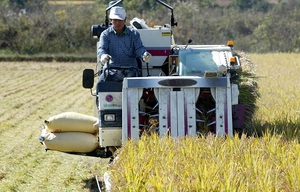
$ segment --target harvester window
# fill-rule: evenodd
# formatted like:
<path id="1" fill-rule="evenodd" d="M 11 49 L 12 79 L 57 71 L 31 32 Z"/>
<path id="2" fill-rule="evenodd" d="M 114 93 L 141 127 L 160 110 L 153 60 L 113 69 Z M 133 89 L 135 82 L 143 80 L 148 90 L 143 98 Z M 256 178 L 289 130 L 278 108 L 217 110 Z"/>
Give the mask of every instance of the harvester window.
<path id="1" fill-rule="evenodd" d="M 187 50 L 185 51 L 181 51 L 179 57 L 179 75 L 192 76 L 203 76 L 206 70 L 207 71 L 215 71 L 219 70 L 217 65 L 213 59 L 213 55 L 211 51 L 209 50 Z"/>

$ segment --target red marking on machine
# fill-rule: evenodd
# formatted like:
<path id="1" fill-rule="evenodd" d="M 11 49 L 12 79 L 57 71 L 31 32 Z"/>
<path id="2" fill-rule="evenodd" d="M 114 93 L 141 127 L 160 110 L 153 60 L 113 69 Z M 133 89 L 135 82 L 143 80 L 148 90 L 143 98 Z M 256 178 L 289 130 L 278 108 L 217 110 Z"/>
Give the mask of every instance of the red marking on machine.
<path id="1" fill-rule="evenodd" d="M 158 49 L 154 50 L 148 50 L 149 53 L 153 56 L 166 56 L 170 55 L 170 49 L 156 50 Z"/>
<path id="2" fill-rule="evenodd" d="M 107 102 L 112 102 L 113 100 L 113 96 L 109 94 L 110 95 L 107 95 L 105 99 L 106 99 Z"/>

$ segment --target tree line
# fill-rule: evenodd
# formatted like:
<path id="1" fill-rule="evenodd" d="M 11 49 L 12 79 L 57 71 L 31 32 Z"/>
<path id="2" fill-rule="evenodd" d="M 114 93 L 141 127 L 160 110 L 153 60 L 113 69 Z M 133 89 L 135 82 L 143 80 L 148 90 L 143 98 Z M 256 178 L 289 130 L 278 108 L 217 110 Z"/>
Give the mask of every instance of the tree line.
<path id="1" fill-rule="evenodd" d="M 174 28 L 174 35 L 177 44 L 186 44 L 189 38 L 193 40 L 192 44 L 223 44 L 230 40 L 234 40 L 236 48 L 248 52 L 300 52 L 300 2 L 296 0 L 284 1 L 274 4 L 268 2 L 263 0 L 232 0 L 231 4 L 223 5 L 217 1 L 205 0 L 163 0 L 173 7 L 174 18 L 178 22 L 178 26 Z M 90 34 L 91 25 L 104 23 L 105 19 L 105 10 L 109 2 L 108 0 L 95 0 L 95 4 L 75 5 L 50 5 L 47 1 L 33 0 L 4 0 L 0 2 L 0 53 L 36 54 L 41 53 L 69 53 L 82 54 L 95 52 L 97 39 L 93 39 Z M 169 24 L 171 11 L 153 0 L 124 0 L 123 4 L 127 12 L 127 25 L 132 18 L 137 17 L 145 20 L 148 26 Z"/>

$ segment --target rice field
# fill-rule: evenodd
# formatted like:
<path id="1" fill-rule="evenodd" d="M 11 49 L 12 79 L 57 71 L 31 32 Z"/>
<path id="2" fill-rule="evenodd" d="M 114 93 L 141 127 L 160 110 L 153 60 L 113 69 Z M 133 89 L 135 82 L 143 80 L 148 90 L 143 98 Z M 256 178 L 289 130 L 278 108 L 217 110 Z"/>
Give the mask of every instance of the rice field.
<path id="1" fill-rule="evenodd" d="M 128 142 L 119 152 L 117 160 L 112 164 L 108 165 L 109 159 L 73 155 L 52 151 L 45 151 L 43 146 L 39 142 L 40 129 L 45 119 L 62 112 L 73 111 L 93 116 L 93 100 L 89 90 L 83 89 L 81 85 L 81 76 L 83 68 L 94 68 L 94 63 L 86 63 L 0 62 L 0 179 L 0 191 L 98 191 L 95 176 L 100 179 L 106 171 L 110 173 L 114 191 L 285 191 L 300 191 L 300 171 L 299 118 L 300 95 L 299 90 L 300 54 L 289 54 L 277 53 L 275 54 L 252 54 L 248 56 L 255 65 L 260 96 L 256 101 L 256 109 L 253 120 L 247 126 L 256 130 L 260 137 L 256 136 L 235 136 L 231 138 L 216 138 L 212 136 L 196 138 L 180 138 L 176 139 L 149 137 L 137 142 Z"/>
<path id="2" fill-rule="evenodd" d="M 266 135 L 262 138 L 246 137 L 239 138 L 237 135 L 233 138 L 218 138 L 211 135 L 205 138 L 198 138 L 174 139 L 166 138 L 158 139 L 158 137 L 146 138 L 138 142 L 128 142 L 121 151 L 118 157 L 110 167 L 112 191 L 167 191 L 171 192 L 176 191 L 296 191 L 300 191 L 300 159 L 298 158 L 300 154 L 300 147 L 298 142 L 286 142 L 281 137 Z"/>
<path id="3" fill-rule="evenodd" d="M 300 82 L 300 76 L 297 74 L 300 70 L 300 58 L 299 54 L 292 53 L 288 54 L 280 53 L 275 54 L 255 55 L 251 55 L 251 59 L 255 64 L 256 73 L 258 74 L 258 81 L 260 97 L 256 100 L 258 108 L 255 114 L 256 127 L 259 127 L 258 131 L 268 129 L 274 132 L 281 134 L 281 133 L 285 134 L 288 138 L 295 137 L 299 140 L 300 116 L 300 88 L 299 90 Z"/>
<path id="4" fill-rule="evenodd" d="M 249 58 L 254 64 L 260 97 L 256 98 L 256 108 L 253 119 L 246 126 L 254 131 L 253 135 L 236 135 L 232 138 L 217 138 L 211 135 L 206 137 L 192 137 L 175 139 L 165 138 L 160 139 L 156 137 L 146 138 L 138 142 L 128 142 L 120 151 L 114 163 L 110 165 L 109 172 L 113 191 L 241 191 L 300 191 L 300 159 L 299 130 L 300 126 L 299 117 L 300 99 L 299 78 L 298 71 L 300 71 L 300 54 L 279 54 L 252 54 Z"/>
<path id="5" fill-rule="evenodd" d="M 295 54 L 293 53 L 289 54 L 279 53 L 274 54 L 256 55 L 251 55 L 251 59 L 255 64 L 256 73 L 258 74 L 258 78 L 259 90 L 261 96 L 258 101 L 259 110 L 257 112 L 256 117 L 263 121 L 270 122 L 278 120 L 278 119 L 283 120 L 297 121 L 299 119 L 300 111 L 300 103 L 299 99 L 300 91 L 300 76 L 298 73 L 300 70 L 300 58 L 299 54 Z"/>

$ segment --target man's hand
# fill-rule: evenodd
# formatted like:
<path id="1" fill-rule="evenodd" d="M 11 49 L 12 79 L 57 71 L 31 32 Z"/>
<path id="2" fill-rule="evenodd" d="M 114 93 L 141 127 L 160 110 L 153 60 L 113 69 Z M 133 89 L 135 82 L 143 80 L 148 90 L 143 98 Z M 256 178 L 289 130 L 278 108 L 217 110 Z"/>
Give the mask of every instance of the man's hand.
<path id="1" fill-rule="evenodd" d="M 149 63 L 151 59 L 151 55 L 152 56 L 150 53 L 146 51 L 143 55 L 143 57 L 142 58 L 144 62 Z"/>
<path id="2" fill-rule="evenodd" d="M 111 56 L 107 54 L 102 54 L 100 60 L 100 61 L 102 65 L 102 66 L 106 64 L 111 58 Z"/>

